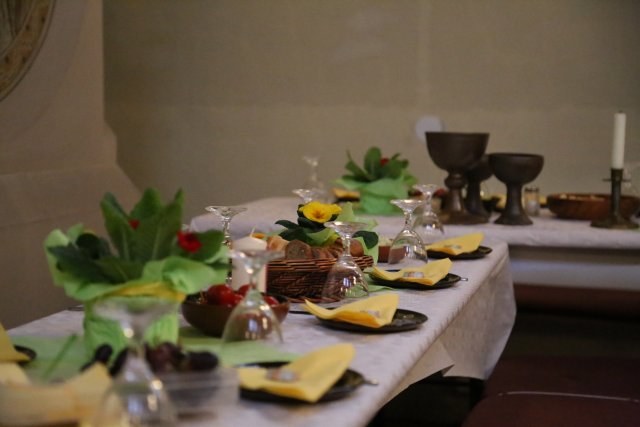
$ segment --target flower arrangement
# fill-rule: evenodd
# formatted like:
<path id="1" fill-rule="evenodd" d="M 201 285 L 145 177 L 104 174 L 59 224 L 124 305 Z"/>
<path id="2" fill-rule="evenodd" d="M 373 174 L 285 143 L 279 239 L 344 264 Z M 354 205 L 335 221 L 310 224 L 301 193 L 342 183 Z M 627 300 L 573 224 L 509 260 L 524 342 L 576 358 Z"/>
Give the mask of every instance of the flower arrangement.
<path id="1" fill-rule="evenodd" d="M 335 204 L 327 204 L 316 201 L 312 201 L 306 204 L 298 206 L 297 213 L 298 217 L 295 223 L 288 220 L 280 220 L 275 223 L 286 228 L 279 235 L 287 241 L 299 240 L 313 246 L 326 246 L 334 243 L 339 236 L 334 230 L 325 226 L 326 222 L 335 220 L 342 221 L 357 221 L 369 224 L 368 230 L 363 230 L 354 234 L 354 238 L 359 239 L 363 245 L 364 253 L 377 256 L 378 234 L 370 230 L 377 225 L 375 221 L 368 219 L 356 218 L 351 203 L 345 203 L 342 207 Z"/>
<path id="2" fill-rule="evenodd" d="M 365 213 L 374 214 L 392 214 L 398 212 L 397 208 L 388 202 L 393 199 L 406 198 L 410 189 L 417 181 L 408 171 L 409 161 L 401 158 L 398 152 L 391 157 L 383 157 L 381 150 L 377 147 L 372 147 L 365 153 L 363 167 L 361 167 L 354 162 L 349 151 L 347 151 L 348 161 L 345 167 L 350 173 L 333 182 L 349 190 L 355 190 L 360 192 L 360 207 Z"/>
<path id="3" fill-rule="evenodd" d="M 169 203 L 164 204 L 157 190 L 148 189 L 130 212 L 124 210 L 113 195 L 107 192 L 100 204 L 105 225 L 110 241 L 85 228 L 82 224 L 74 225 L 65 233 L 58 229 L 52 231 L 45 239 L 45 251 L 50 271 L 55 284 L 64 288 L 67 295 L 85 303 L 85 342 L 90 352 L 105 342 L 116 348 L 124 348 L 125 342 L 119 327 L 115 323 L 97 316 L 93 311 L 93 306 L 99 299 L 120 296 L 149 296 L 174 300 L 180 302 L 189 294 L 197 292 L 209 285 L 224 280 L 228 269 L 228 265 L 222 232 L 215 230 L 199 233 L 182 231 L 182 208 L 184 200 L 183 192 L 179 190 Z M 146 334 L 154 345 L 164 341 L 176 342 L 178 333 L 178 319 L 175 313 L 159 319 Z"/>

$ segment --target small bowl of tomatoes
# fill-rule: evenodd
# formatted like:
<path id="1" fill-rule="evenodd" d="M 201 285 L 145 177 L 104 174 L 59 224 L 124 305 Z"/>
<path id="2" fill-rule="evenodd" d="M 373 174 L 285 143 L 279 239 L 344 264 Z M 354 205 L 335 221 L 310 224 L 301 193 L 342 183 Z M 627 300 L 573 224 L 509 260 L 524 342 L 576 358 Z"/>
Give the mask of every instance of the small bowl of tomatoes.
<path id="1" fill-rule="evenodd" d="M 182 312 L 185 319 L 190 325 L 207 335 L 217 337 L 223 336 L 222 335 L 226 322 L 235 306 L 243 299 L 249 289 L 249 285 L 244 285 L 236 291 L 226 284 L 212 285 L 205 291 L 197 295 L 191 295 L 182 303 Z M 267 302 L 280 322 L 283 322 L 286 317 L 290 307 L 289 301 L 285 296 L 264 294 L 263 299 Z"/>

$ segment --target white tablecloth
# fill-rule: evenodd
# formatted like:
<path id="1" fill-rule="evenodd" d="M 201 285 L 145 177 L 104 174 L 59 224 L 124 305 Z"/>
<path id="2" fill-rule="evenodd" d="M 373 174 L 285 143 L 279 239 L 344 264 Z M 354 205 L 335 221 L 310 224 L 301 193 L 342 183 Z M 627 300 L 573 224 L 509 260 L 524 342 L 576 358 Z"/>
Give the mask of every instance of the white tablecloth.
<path id="1" fill-rule="evenodd" d="M 186 420 L 183 425 L 250 426 L 326 426 L 328 422 L 333 426 L 364 426 L 387 401 L 408 385 L 442 369 L 449 375 L 485 378 L 490 374 L 504 347 L 515 319 L 515 306 L 507 246 L 504 242 L 487 240 L 493 251 L 484 259 L 454 262 L 451 272 L 468 279 L 446 289 L 421 291 L 415 290 L 399 290 L 401 308 L 422 312 L 428 316 L 428 321 L 416 330 L 401 333 L 364 335 L 326 329 L 320 326 L 314 317 L 290 313 L 283 324 L 284 350 L 302 353 L 337 342 L 352 342 L 356 348 L 356 355 L 351 367 L 368 377 L 379 381 L 379 386 L 363 386 L 346 399 L 319 405 L 304 405 L 296 407 L 221 398 L 213 416 Z M 82 312 L 64 311 L 11 330 L 10 335 L 59 336 L 81 331 Z"/>
<path id="2" fill-rule="evenodd" d="M 640 290 L 640 283 L 637 279 L 640 275 L 640 230 L 611 230 L 591 227 L 589 222 L 557 219 L 547 210 L 543 208 L 541 216 L 532 218 L 534 224 L 529 226 L 508 226 L 491 223 L 467 226 L 455 225 L 445 225 L 446 237 L 481 231 L 488 237 L 505 241 L 509 244 L 512 275 L 515 283 L 620 289 Z M 231 231 L 235 238 L 246 235 L 253 229 L 267 232 L 282 229 L 274 223 L 279 219 L 295 220 L 298 199 L 293 197 L 273 197 L 259 200 L 244 204 L 248 210 L 234 218 L 231 225 Z M 375 229 L 381 236 L 392 237 L 402 228 L 402 216 L 374 216 L 379 226 Z M 212 228 L 221 228 L 219 219 L 209 213 L 194 218 L 191 223 L 194 230 L 201 231 Z M 494 215 L 492 221 L 498 216 Z"/>

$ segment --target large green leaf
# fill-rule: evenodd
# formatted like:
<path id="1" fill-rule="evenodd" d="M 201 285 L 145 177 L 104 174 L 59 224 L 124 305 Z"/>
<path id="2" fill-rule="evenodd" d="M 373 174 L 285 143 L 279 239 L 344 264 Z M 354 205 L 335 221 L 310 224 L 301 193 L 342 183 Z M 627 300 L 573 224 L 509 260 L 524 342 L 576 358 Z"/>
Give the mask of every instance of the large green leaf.
<path id="1" fill-rule="evenodd" d="M 71 243 L 65 246 L 48 247 L 47 250 L 54 255 L 57 261 L 57 266 L 60 271 L 73 275 L 85 282 L 113 282 L 105 275 L 104 275 L 100 268 L 89 255 L 86 251 L 80 249 Z"/>
<path id="2" fill-rule="evenodd" d="M 84 233 L 79 235 L 75 242 L 76 246 L 82 250 L 86 251 L 90 258 L 94 259 L 98 259 L 105 256 L 110 256 L 111 254 L 108 241 L 92 233 Z"/>
<path id="3" fill-rule="evenodd" d="M 194 253 L 188 253 L 183 251 L 182 255 L 191 259 L 206 262 L 212 262 L 217 259 L 222 247 L 224 238 L 224 234 L 220 231 L 216 230 L 212 230 L 202 233 L 195 233 L 198 240 L 202 245 L 200 249 Z"/>
<path id="4" fill-rule="evenodd" d="M 299 227 L 299 225 L 291 221 L 287 220 L 279 220 L 275 222 L 275 224 L 280 225 L 288 229 L 295 229 Z"/>
<path id="5" fill-rule="evenodd" d="M 154 215 L 140 222 L 133 236 L 133 250 L 135 255 L 135 259 L 144 262 L 161 259 L 170 255 L 172 251 L 172 245 L 175 241 L 177 232 L 181 230 L 181 225 L 182 206 L 181 199 L 178 198 L 166 206 Z"/>
<path id="6" fill-rule="evenodd" d="M 364 167 L 368 174 L 371 178 L 375 179 L 379 178 L 380 166 L 382 155 L 381 150 L 377 147 L 372 147 L 365 153 L 364 160 Z"/>
<path id="7" fill-rule="evenodd" d="M 141 262 L 133 261 L 126 261 L 112 256 L 108 256 L 96 261 L 95 262 L 103 274 L 109 278 L 112 283 L 121 283 L 136 279 L 141 276 L 143 269 L 143 265 Z"/>
<path id="8" fill-rule="evenodd" d="M 347 151 L 348 162 L 345 167 L 348 171 L 352 173 L 352 175 L 347 175 L 344 177 L 349 177 L 354 179 L 358 181 L 362 181 L 369 182 L 372 178 L 368 173 L 357 165 L 353 160 L 349 151 Z"/>
<path id="9" fill-rule="evenodd" d="M 309 244 L 311 243 L 307 235 L 303 229 L 299 227 L 300 228 L 283 230 L 280 234 L 282 238 L 288 241 L 299 240 Z"/>
<path id="10" fill-rule="evenodd" d="M 139 220 L 143 220 L 156 214 L 163 209 L 163 203 L 159 193 L 157 190 L 150 188 L 144 192 L 141 198 L 132 210 L 130 217 Z"/>
<path id="11" fill-rule="evenodd" d="M 113 245 L 122 259 L 127 260 L 131 260 L 133 255 L 133 239 L 134 231 L 129 223 L 127 214 L 123 210 L 112 195 L 108 193 L 101 202 L 101 207 L 104 219 L 104 224 Z"/>
<path id="12" fill-rule="evenodd" d="M 313 221 L 305 217 L 299 217 L 298 220 L 298 224 L 303 227 L 308 228 L 314 231 L 318 231 L 324 229 L 324 225 L 321 223 Z"/>
<path id="13" fill-rule="evenodd" d="M 379 237 L 377 233 L 370 231 L 363 230 L 356 232 L 353 237 L 355 238 L 360 236 L 363 240 L 367 248 L 372 248 L 377 245 L 379 241 Z"/>

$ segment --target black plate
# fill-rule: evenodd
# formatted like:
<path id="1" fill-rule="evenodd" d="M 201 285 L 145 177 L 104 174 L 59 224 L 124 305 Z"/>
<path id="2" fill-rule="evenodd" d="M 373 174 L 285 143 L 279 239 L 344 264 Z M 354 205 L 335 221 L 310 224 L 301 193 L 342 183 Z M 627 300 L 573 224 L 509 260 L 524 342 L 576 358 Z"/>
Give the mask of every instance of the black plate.
<path id="1" fill-rule="evenodd" d="M 439 259 L 448 258 L 452 260 L 461 260 L 478 259 L 483 257 L 492 252 L 492 248 L 484 246 L 479 246 L 475 251 L 462 253 L 457 255 L 453 255 L 443 252 L 439 252 L 431 250 L 427 251 L 429 258 Z"/>
<path id="2" fill-rule="evenodd" d="M 318 318 L 322 325 L 332 329 L 343 330 L 353 332 L 376 333 L 389 333 L 405 331 L 414 329 L 428 320 L 427 316 L 421 313 L 413 311 L 401 309 L 397 309 L 394 315 L 392 322 L 379 328 L 375 328 L 341 321 L 324 319 Z"/>
<path id="3" fill-rule="evenodd" d="M 317 403 L 338 400 L 348 396 L 360 386 L 364 384 L 364 377 L 355 370 L 347 369 L 340 379 L 319 399 Z M 240 387 L 240 396 L 245 399 L 268 402 L 288 404 L 312 404 L 309 402 L 293 398 L 276 395 L 263 390 L 251 390 Z M 265 368 L 274 368 L 290 362 L 264 362 L 262 363 L 243 365 L 246 366 L 257 366 Z"/>
<path id="4" fill-rule="evenodd" d="M 28 361 L 24 361 L 19 363 L 21 365 L 28 363 L 32 361 L 37 357 L 37 353 L 33 350 L 30 348 L 18 345 L 14 345 L 15 350 L 28 356 L 29 360 Z"/>
<path id="5" fill-rule="evenodd" d="M 369 275 L 374 284 L 384 286 L 400 289 L 428 290 L 437 289 L 441 289 L 451 287 L 455 283 L 461 280 L 460 276 L 450 273 L 448 273 L 443 279 L 431 286 L 414 282 L 394 280 L 396 281 L 386 280 Z"/>

